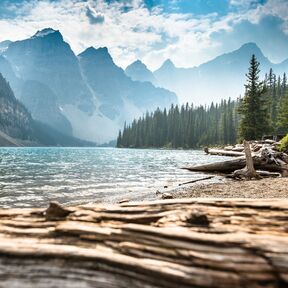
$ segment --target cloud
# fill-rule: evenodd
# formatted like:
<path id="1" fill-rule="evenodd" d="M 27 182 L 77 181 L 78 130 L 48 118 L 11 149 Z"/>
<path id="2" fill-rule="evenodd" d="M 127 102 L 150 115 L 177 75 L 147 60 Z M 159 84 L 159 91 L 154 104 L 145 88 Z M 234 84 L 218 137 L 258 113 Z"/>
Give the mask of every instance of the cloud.
<path id="1" fill-rule="evenodd" d="M 220 54 L 237 48 L 248 40 L 257 43 L 269 57 L 276 61 L 281 60 L 288 57 L 287 45 L 288 25 L 287 0 L 236 0 L 218 0 L 223 4 L 214 6 L 216 1 L 206 0 L 175 0 L 171 1 L 163 0 L 50 0 L 29 0 L 23 1 L 17 0 L 17 5 L 10 1 L 11 5 L 0 3 L 0 40 L 9 39 L 13 40 L 26 38 L 34 34 L 38 30 L 49 27 L 60 30 L 75 52 L 79 53 L 87 47 L 92 46 L 98 47 L 107 46 L 117 65 L 125 67 L 138 58 L 143 60 L 150 68 L 155 69 L 167 58 L 171 59 L 179 66 L 189 67 L 200 64 Z M 2 17 L 1 10 L 4 4 L 6 13 L 8 9 L 13 17 Z"/>
<path id="2" fill-rule="evenodd" d="M 88 6 L 87 8 L 86 15 L 88 17 L 90 24 L 101 24 L 103 23 L 105 19 L 104 15 L 97 13 Z"/>
<path id="3" fill-rule="evenodd" d="M 266 0 L 230 0 L 230 5 L 238 8 L 247 9 L 255 8 L 266 3 L 268 1 Z"/>

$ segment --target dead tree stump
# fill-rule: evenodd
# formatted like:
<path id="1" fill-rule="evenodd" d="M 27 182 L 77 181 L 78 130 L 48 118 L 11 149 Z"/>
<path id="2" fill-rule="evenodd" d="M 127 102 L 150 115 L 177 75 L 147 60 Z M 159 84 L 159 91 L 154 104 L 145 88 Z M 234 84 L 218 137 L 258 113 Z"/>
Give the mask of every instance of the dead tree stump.
<path id="1" fill-rule="evenodd" d="M 246 161 L 246 166 L 242 169 L 237 170 L 232 173 L 232 178 L 239 179 L 249 179 L 247 180 L 256 179 L 260 179 L 262 178 L 256 171 L 254 167 L 253 160 L 252 156 L 249 142 L 244 140 L 243 145 L 244 143 L 244 149 Z"/>

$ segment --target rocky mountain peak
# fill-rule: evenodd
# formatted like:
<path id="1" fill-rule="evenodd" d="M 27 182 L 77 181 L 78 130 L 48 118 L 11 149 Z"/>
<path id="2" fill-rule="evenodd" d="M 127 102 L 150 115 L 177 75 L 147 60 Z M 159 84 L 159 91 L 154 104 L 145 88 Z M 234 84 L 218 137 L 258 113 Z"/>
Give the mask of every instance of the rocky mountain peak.
<path id="1" fill-rule="evenodd" d="M 168 59 L 164 61 L 162 65 L 159 69 L 171 69 L 176 68 L 173 62 L 169 59 Z"/>
<path id="2" fill-rule="evenodd" d="M 83 59 L 94 59 L 92 60 L 99 62 L 97 63 L 102 63 L 113 62 L 113 60 L 109 52 L 107 47 L 94 48 L 96 47 L 91 46 L 77 56 Z"/>
<path id="3" fill-rule="evenodd" d="M 151 82 L 152 84 L 156 84 L 156 80 L 153 74 L 142 61 L 138 60 L 136 60 L 136 61 L 129 65 L 125 70 L 126 75 L 130 77 L 132 80 L 136 81 L 147 82 Z"/>
<path id="4" fill-rule="evenodd" d="M 237 54 L 241 56 L 241 55 L 246 56 L 248 55 L 250 58 L 253 53 L 257 58 L 261 58 L 258 60 L 260 60 L 265 57 L 262 52 L 260 48 L 258 47 L 256 43 L 252 42 L 250 42 L 242 45 L 239 49 L 232 52 L 229 54 Z"/>
<path id="5" fill-rule="evenodd" d="M 31 37 L 32 39 L 39 38 L 43 38 L 48 36 L 51 37 L 51 36 L 55 38 L 59 38 L 63 40 L 63 37 L 59 30 L 55 30 L 51 28 L 45 28 L 41 30 L 39 30 Z"/>

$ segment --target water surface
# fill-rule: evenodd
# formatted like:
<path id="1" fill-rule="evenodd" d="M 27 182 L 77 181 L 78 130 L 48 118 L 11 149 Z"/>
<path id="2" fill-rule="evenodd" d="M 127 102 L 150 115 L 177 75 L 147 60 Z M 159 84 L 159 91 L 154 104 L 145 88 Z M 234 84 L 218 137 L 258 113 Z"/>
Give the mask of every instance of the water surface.
<path id="1" fill-rule="evenodd" d="M 179 168 L 184 166 L 215 161 L 219 161 L 222 157 L 216 156 L 208 156 L 199 150 L 169 150 L 135 149 L 99 148 L 0 148 L 0 207 L 39 207 L 46 206 L 49 201 L 57 201 L 63 204 L 71 205 L 95 202 L 116 202 L 123 199 L 140 200 L 151 200 L 156 198 L 155 192 L 165 186 L 176 187 L 180 183 L 203 177 L 202 173 L 193 173 Z"/>

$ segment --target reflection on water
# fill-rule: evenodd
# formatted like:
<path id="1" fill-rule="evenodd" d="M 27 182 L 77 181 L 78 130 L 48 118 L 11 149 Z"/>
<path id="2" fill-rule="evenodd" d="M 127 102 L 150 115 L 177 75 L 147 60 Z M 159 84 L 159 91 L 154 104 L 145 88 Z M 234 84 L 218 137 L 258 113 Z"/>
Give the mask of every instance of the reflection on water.
<path id="1" fill-rule="evenodd" d="M 203 151 L 193 150 L 159 150 L 100 148 L 0 148 L 0 207 L 35 207 L 46 206 L 49 201 L 56 201 L 68 205 L 93 202 L 115 202 L 125 198 L 134 200 L 155 199 L 155 190 L 166 185 L 171 187 L 196 178 L 201 178 L 201 174 L 193 173 L 180 169 L 183 166 L 214 161 L 219 161 L 221 157 L 204 155 Z"/>

